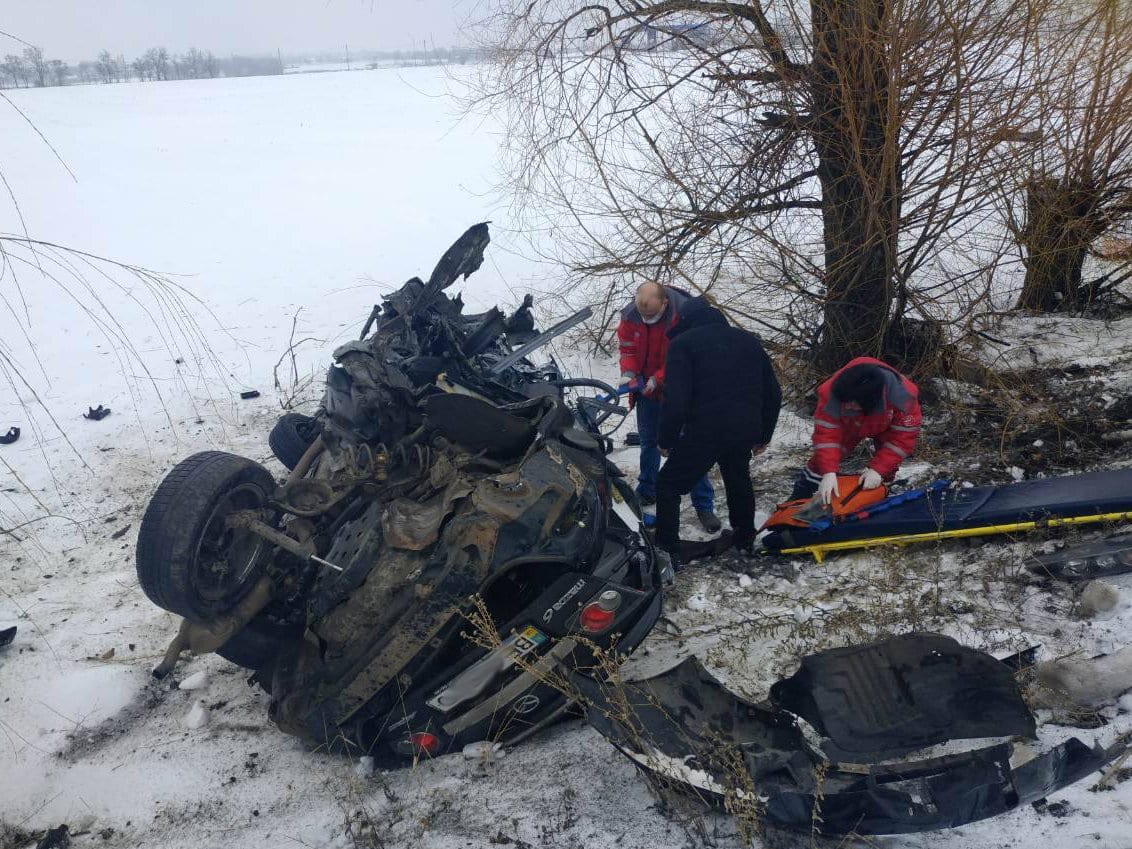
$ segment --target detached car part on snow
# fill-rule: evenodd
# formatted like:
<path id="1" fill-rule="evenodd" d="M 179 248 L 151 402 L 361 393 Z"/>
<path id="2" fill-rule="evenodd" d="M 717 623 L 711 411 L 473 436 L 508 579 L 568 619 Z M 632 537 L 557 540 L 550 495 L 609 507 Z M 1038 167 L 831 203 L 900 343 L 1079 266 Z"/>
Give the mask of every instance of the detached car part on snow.
<path id="1" fill-rule="evenodd" d="M 469 317 L 443 289 L 479 268 L 489 236 L 484 224 L 472 228 L 446 252 L 427 283 L 413 278 L 372 311 L 359 340 L 339 347 L 329 372 L 322 407 L 317 417 L 284 416 L 273 431 L 270 445 L 292 474 L 279 487 L 264 467 L 221 451 L 192 455 L 173 469 L 159 486 L 142 520 L 136 557 L 140 584 L 154 603 L 186 619 L 157 674 L 169 671 L 182 649 L 212 650 L 249 669 L 271 694 L 270 717 L 284 730 L 329 747 L 391 757 L 439 754 L 480 739 L 514 742 L 564 713 L 568 698 L 545 681 L 550 672 L 594 663 L 593 648 L 632 652 L 652 627 L 661 610 L 661 558 L 643 534 L 631 491 L 605 456 L 610 446 L 598 425 L 623 409 L 582 397 L 567 405 L 563 389 L 587 385 L 609 393 L 604 383 L 564 379 L 553 361 L 537 367 L 525 356 L 586 313 L 537 334 L 528 298 L 510 318 L 495 310 Z"/>
<path id="2" fill-rule="evenodd" d="M 735 811 L 745 809 L 779 827 L 829 835 L 909 833 L 953 827 L 994 816 L 1045 796 L 1100 769 L 1127 750 L 1126 742 L 1093 749 L 1074 737 L 1038 756 L 1028 746 L 1002 742 L 956 754 L 892 763 L 892 756 L 957 739 L 1012 736 L 1034 738 L 1034 719 L 1022 701 L 1009 664 L 935 634 L 910 634 L 867 645 L 826 651 L 804 659 L 799 673 L 774 685 L 768 702 L 753 704 L 724 689 L 693 657 L 662 674 L 641 682 L 607 684 L 577 672 L 571 678 L 587 707 L 588 721 L 629 758 L 663 784 Z M 799 720 L 806 719 L 813 733 L 805 734 Z"/>

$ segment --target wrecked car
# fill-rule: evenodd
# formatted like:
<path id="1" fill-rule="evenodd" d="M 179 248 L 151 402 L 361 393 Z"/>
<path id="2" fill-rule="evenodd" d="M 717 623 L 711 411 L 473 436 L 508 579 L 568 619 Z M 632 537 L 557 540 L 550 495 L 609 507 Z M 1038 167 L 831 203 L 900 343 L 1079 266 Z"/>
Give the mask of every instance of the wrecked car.
<path id="1" fill-rule="evenodd" d="M 140 585 L 154 603 L 183 617 L 182 627 L 155 675 L 167 674 L 182 650 L 213 651 L 250 670 L 271 696 L 269 716 L 281 729 L 323 746 L 390 759 L 442 754 L 476 741 L 516 742 L 563 715 L 570 703 L 562 690 L 547 683 L 549 672 L 592 665 L 595 653 L 628 654 L 642 641 L 660 615 L 664 559 L 644 534 L 633 492 L 606 457 L 612 443 L 600 432 L 603 421 L 627 410 L 581 393 L 585 388 L 617 397 L 606 383 L 566 378 L 553 360 L 536 366 L 529 354 L 588 314 L 586 310 L 541 334 L 536 331 L 529 296 L 515 313 L 464 314 L 462 301 L 443 290 L 480 267 L 489 238 L 487 224 L 473 226 L 445 253 L 427 282 L 413 278 L 373 309 L 358 340 L 337 348 L 316 416 L 284 415 L 271 434 L 270 446 L 291 474 L 280 485 L 261 464 L 213 450 L 190 456 L 170 471 L 155 491 L 140 526 L 136 562 Z"/>

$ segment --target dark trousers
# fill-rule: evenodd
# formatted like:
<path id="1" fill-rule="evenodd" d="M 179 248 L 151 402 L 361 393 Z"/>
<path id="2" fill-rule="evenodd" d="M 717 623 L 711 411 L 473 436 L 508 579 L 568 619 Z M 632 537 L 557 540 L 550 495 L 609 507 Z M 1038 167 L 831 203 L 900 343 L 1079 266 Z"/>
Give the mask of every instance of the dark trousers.
<path id="1" fill-rule="evenodd" d="M 661 402 L 655 399 L 639 396 L 635 405 L 640 442 L 640 468 L 637 490 L 638 494 L 655 499 L 657 494 L 657 479 L 661 458 L 657 443 L 658 437 Z M 691 500 L 695 511 L 714 512 L 714 490 L 706 475 L 697 481 L 691 490 Z"/>
<path id="2" fill-rule="evenodd" d="M 725 490 L 734 545 L 741 546 L 752 542 L 755 534 L 754 525 L 755 498 L 750 473 L 750 463 L 753 446 L 751 442 L 722 442 L 713 438 L 693 439 L 685 435 L 671 452 L 665 464 L 659 471 L 657 482 L 657 515 L 656 538 L 659 546 L 668 550 L 675 550 L 679 541 L 679 509 L 681 496 L 687 493 L 715 464 L 719 465 Z"/>

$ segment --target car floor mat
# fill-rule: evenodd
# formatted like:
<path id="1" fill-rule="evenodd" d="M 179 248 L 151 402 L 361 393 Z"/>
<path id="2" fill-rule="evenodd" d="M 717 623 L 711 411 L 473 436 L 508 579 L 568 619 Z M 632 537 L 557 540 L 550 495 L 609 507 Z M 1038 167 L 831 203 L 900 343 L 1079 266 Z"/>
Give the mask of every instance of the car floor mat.
<path id="1" fill-rule="evenodd" d="M 963 646 L 949 637 L 915 632 L 868 644 L 832 649 L 803 658 L 798 673 L 771 686 L 770 697 L 776 705 L 803 718 L 829 741 L 825 750 L 833 759 L 860 762 L 874 762 L 948 740 L 1013 735 L 1035 737 L 1035 719 L 1024 702 L 1010 667 L 984 653 Z"/>

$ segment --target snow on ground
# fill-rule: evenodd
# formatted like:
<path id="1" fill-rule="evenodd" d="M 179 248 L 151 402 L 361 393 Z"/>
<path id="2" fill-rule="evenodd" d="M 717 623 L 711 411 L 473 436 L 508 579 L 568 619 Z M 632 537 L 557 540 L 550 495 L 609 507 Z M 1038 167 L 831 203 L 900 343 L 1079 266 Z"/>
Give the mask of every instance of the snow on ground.
<path id="1" fill-rule="evenodd" d="M 0 626 L 19 625 L 15 643 L 0 653 L 0 823 L 28 833 L 68 822 L 79 846 L 478 847 L 492 845 L 586 847 L 739 846 L 730 818 L 659 802 L 637 771 L 596 733 L 569 721 L 497 758 L 449 756 L 408 769 L 370 774 L 344 759 L 311 751 L 267 722 L 264 697 L 239 669 L 212 655 L 182 662 L 170 683 L 148 677 L 178 623 L 144 598 L 134 576 L 133 547 L 141 514 L 162 473 L 191 451 L 222 447 L 269 463 L 266 434 L 294 387 L 273 388 L 272 370 L 292 339 L 314 338 L 297 349 L 296 373 L 317 380 L 335 344 L 354 335 L 379 292 L 429 271 L 443 249 L 471 223 L 492 217 L 496 239 L 484 267 L 463 288 L 472 306 L 515 305 L 524 286 L 554 274 L 509 252 L 507 207 L 489 194 L 496 138 L 486 123 L 453 123 L 439 69 L 84 87 L 8 93 L 53 143 L 78 180 L 72 180 L 41 142 L 7 111 L 1 161 L 31 234 L 170 273 L 203 304 L 193 311 L 213 351 L 168 344 L 124 293 L 107 294 L 140 358 L 119 360 L 111 343 L 52 287 L 21 269 L 38 364 L 8 312 L 0 317 L 0 335 L 59 422 L 66 439 L 43 418 L 14 445 L 1 447 L 0 528 L 36 520 L 0 540 Z M 1039 542 L 1023 539 L 762 565 L 722 560 L 682 572 L 667 601 L 665 618 L 625 671 L 632 677 L 648 677 L 693 651 L 732 687 L 757 699 L 807 651 L 888 632 L 932 628 L 998 653 L 1041 642 L 1044 658 L 1111 651 L 1132 642 L 1132 578 L 1113 578 L 1120 600 L 1112 615 L 1094 622 L 1075 620 L 1073 588 L 1043 590 L 1019 580 L 1021 558 Z M 886 847 L 1129 846 L 1132 781 L 1090 793 L 1091 778 L 1055 795 L 1070 806 L 1064 818 L 1028 808 L 960 830 L 874 841 Z M 998 331 L 1013 340 L 1010 357 L 1053 357 L 1055 334 L 1063 357 L 1118 364 L 1127 380 L 1128 338 L 1094 322 L 1031 320 Z M 753 464 L 764 511 L 784 495 L 809 439 L 806 418 L 785 411 L 774 445 Z M 1043 726 L 1044 746 L 1073 733 L 1107 740 L 1132 725 L 1127 703 L 1109 728 L 1094 732 Z M 0 429 L 25 422 L 26 388 L 0 393 Z M 80 413 L 101 402 L 115 411 L 101 422 L 84 421 Z M 622 448 L 614 458 L 631 472 L 636 449 Z M 1 229 L 19 233 L 21 226 L 8 209 Z M 597 362 L 594 374 L 615 376 L 614 363 Z M 919 481 L 933 472 L 923 463 L 911 471 Z M 251 387 L 262 397 L 244 401 L 236 393 Z"/>

